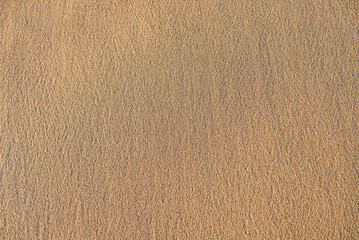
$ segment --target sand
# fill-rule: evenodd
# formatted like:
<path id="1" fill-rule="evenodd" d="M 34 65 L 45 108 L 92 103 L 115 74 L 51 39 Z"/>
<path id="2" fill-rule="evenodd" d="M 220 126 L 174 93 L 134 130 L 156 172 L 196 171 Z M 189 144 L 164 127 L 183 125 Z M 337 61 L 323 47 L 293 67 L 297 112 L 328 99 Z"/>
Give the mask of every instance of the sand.
<path id="1" fill-rule="evenodd" d="M 210 1 L 155 1 L 1 0 L 0 5 L 0 239 L 359 239 L 359 157 L 358 2 L 354 0 L 322 1 Z"/>

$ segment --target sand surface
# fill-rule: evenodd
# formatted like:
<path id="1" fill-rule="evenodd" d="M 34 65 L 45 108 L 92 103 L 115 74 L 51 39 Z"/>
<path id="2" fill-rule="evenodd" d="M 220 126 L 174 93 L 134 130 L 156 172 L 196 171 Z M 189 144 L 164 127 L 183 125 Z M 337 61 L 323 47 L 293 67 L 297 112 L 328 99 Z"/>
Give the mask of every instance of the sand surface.
<path id="1" fill-rule="evenodd" d="M 359 239 L 359 113 L 358 4 L 356 0 L 319 1 L 172 0 L 134 1 L 46 0 L 0 0 L 0 239 L 308 239 Z"/>

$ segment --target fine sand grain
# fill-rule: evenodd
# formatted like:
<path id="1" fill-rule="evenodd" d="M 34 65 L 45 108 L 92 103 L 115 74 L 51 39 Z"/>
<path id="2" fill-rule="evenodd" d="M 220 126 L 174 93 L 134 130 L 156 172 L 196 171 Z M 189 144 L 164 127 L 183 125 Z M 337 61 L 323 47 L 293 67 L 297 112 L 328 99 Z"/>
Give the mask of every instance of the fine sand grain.
<path id="1" fill-rule="evenodd" d="M 321 1 L 197 0 L 107 0 L 0 0 L 0 239 L 236 239 L 359 239 L 359 61 L 358 0 Z"/>

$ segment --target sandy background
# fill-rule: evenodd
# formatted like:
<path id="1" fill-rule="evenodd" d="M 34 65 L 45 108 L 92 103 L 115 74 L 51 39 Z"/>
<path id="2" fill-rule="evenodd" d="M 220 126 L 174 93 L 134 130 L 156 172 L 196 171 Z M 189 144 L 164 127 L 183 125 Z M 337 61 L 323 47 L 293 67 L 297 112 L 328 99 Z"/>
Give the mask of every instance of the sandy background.
<path id="1" fill-rule="evenodd" d="M 82 1 L 78 0 L 42 1 L 0 0 L 0 239 L 359 239 L 359 165 L 358 1 L 334 1 L 179 1 Z"/>

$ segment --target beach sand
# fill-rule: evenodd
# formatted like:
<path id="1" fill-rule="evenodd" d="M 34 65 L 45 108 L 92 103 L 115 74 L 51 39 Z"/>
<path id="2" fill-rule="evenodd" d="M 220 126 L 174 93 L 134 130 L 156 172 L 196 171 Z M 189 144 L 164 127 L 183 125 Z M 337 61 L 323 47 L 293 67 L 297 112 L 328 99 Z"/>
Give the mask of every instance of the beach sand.
<path id="1" fill-rule="evenodd" d="M 164 1 L 97 1 L 1 0 L 0 5 L 0 239 L 359 239 L 359 149 L 358 2 L 353 0 L 325 1 Z"/>

